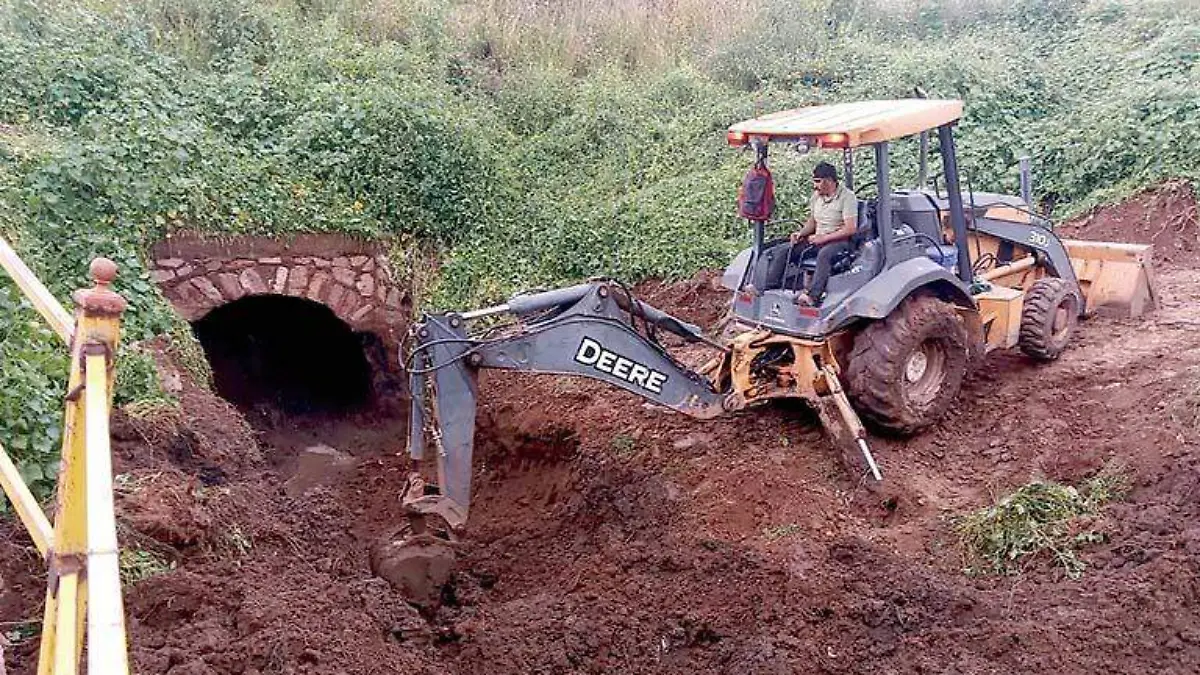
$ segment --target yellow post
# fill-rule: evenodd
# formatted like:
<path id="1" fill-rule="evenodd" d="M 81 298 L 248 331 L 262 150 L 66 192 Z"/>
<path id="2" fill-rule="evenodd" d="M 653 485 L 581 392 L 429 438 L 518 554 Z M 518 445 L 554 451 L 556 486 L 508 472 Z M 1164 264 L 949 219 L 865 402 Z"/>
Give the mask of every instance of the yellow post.
<path id="1" fill-rule="evenodd" d="M 53 534 L 51 525 L 38 503 L 22 479 L 16 467 L 2 447 L 0 447 L 0 484 L 17 514 L 28 531 L 32 540 L 43 557 L 47 555 Z"/>
<path id="2" fill-rule="evenodd" d="M 81 642 L 83 636 L 78 633 L 78 624 L 76 619 L 79 593 L 79 571 L 75 570 L 58 578 L 58 590 L 57 615 L 55 619 L 57 630 L 57 639 L 54 651 L 54 675 L 72 675 L 78 671 L 78 658 L 76 646 Z"/>
<path id="3" fill-rule="evenodd" d="M 65 343 L 69 343 L 76 327 L 71 317 L 31 270 L 23 262 L 7 241 L 0 237 L 0 266 L 5 270 L 51 327 Z"/>
<path id="4" fill-rule="evenodd" d="M 48 583 L 38 675 L 59 675 L 76 672 L 83 646 L 85 614 L 87 619 L 88 673 L 120 675 L 128 674 L 125 627 L 120 588 L 112 488 L 112 475 L 108 420 L 121 315 L 127 303 L 109 287 L 116 275 L 116 264 L 103 258 L 93 261 L 89 269 L 95 286 L 75 293 L 76 314 L 71 346 L 71 357 L 53 544 L 49 562 Z"/>

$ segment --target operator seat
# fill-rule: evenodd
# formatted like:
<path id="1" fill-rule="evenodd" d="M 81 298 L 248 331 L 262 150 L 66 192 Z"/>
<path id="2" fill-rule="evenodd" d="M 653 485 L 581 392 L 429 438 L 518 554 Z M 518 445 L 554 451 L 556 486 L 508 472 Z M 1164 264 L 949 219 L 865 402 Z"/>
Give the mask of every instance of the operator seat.
<path id="1" fill-rule="evenodd" d="M 862 245 L 876 237 L 875 223 L 876 203 L 871 200 L 858 200 L 857 205 L 856 233 L 850 238 L 851 246 L 849 251 L 840 255 L 834 259 L 831 268 L 831 276 L 849 270 Z M 808 273 L 815 270 L 816 263 L 815 254 L 815 248 L 801 261 L 801 269 Z"/>
<path id="2" fill-rule="evenodd" d="M 798 289 L 801 285 L 797 276 L 812 272 L 815 268 L 815 249 L 809 249 L 801 261 L 793 262 L 788 258 L 795 252 L 786 237 L 770 241 L 765 244 L 762 259 L 758 262 L 750 280 L 751 284 L 761 290 L 780 289 Z M 865 243 L 875 238 L 875 201 L 858 200 L 857 230 L 851 239 L 851 251 L 834 259 L 831 274 L 837 274 L 849 270 L 857 254 Z"/>

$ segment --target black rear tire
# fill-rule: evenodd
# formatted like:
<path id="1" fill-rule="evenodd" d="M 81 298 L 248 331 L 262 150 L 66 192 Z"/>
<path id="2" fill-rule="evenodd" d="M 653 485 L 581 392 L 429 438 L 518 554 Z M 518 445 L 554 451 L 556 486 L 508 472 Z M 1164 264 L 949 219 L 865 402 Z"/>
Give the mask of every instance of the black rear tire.
<path id="1" fill-rule="evenodd" d="M 1058 358 L 1068 345 L 1073 334 L 1079 314 L 1079 297 L 1071 286 L 1064 279 L 1048 277 L 1036 281 L 1025 295 L 1018 343 L 1023 353 L 1040 360 L 1053 360 Z"/>
<path id="2" fill-rule="evenodd" d="M 946 412 L 959 392 L 969 364 L 968 333 L 963 320 L 953 305 L 930 296 L 912 296 L 907 299 L 886 318 L 868 325 L 856 336 L 845 374 L 846 385 L 854 405 L 867 421 L 886 431 L 908 435 L 934 423 Z"/>

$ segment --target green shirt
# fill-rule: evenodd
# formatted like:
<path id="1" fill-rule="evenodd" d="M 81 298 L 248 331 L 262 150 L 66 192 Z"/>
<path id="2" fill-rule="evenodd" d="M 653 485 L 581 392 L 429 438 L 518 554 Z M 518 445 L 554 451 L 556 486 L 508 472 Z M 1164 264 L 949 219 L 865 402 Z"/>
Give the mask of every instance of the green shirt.
<path id="1" fill-rule="evenodd" d="M 851 190 L 839 185 L 835 193 L 827 198 L 814 191 L 810 199 L 809 208 L 812 216 L 816 223 L 816 234 L 821 235 L 829 234 L 842 228 L 845 220 L 857 218 L 857 198 Z"/>

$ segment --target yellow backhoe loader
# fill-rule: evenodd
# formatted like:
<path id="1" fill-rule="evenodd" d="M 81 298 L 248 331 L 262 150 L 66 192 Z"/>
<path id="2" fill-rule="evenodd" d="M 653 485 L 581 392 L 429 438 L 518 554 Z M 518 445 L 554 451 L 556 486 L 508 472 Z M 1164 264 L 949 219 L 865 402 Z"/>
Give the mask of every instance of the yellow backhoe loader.
<path id="1" fill-rule="evenodd" d="M 1068 345 L 1078 318 L 1107 307 L 1136 315 L 1154 306 L 1150 246 L 1062 240 L 1030 204 L 1027 172 L 1022 173 L 1022 197 L 961 190 L 953 130 L 963 111 L 960 100 L 907 99 L 818 106 L 780 112 L 733 125 L 726 134 L 729 145 L 752 150 L 758 176 L 768 175 L 769 148 L 784 145 L 800 151 L 833 151 L 841 155 L 846 183 L 853 185 L 855 150 L 873 151 L 875 196 L 858 202 L 856 230 L 847 251 L 833 262 L 824 297 L 814 306 L 797 301 L 815 271 L 814 257 L 787 238 L 768 242 L 770 184 L 747 182 L 739 199 L 740 214 L 748 214 L 754 242 L 737 256 L 722 277 L 732 294 L 730 330 L 718 341 L 699 328 L 640 301 L 621 283 L 606 280 L 511 298 L 506 304 L 478 310 L 425 315 L 413 328 L 414 346 L 409 356 L 412 401 L 409 452 L 416 461 L 424 458 L 431 439 L 438 468 L 436 487 L 413 474 L 402 498 L 414 522 L 409 544 L 440 545 L 424 519 L 434 514 L 455 530 L 466 522 L 470 499 L 478 369 L 492 368 L 593 378 L 703 420 L 782 398 L 800 398 L 815 409 L 836 440 L 861 452 L 867 473 L 882 479 L 860 415 L 878 430 L 910 435 L 934 422 L 951 406 L 970 367 L 991 350 L 1019 348 L 1034 359 L 1056 359 Z M 920 134 L 922 180 L 914 189 L 895 189 L 890 185 L 889 156 L 893 140 Z M 714 357 L 698 370 L 686 367 L 657 339 L 662 331 L 711 349 Z M 940 186 L 926 182 L 925 156 L 933 139 L 941 159 Z M 406 560 L 427 564 L 410 549 Z M 487 331 L 471 330 L 487 316 Z"/>

